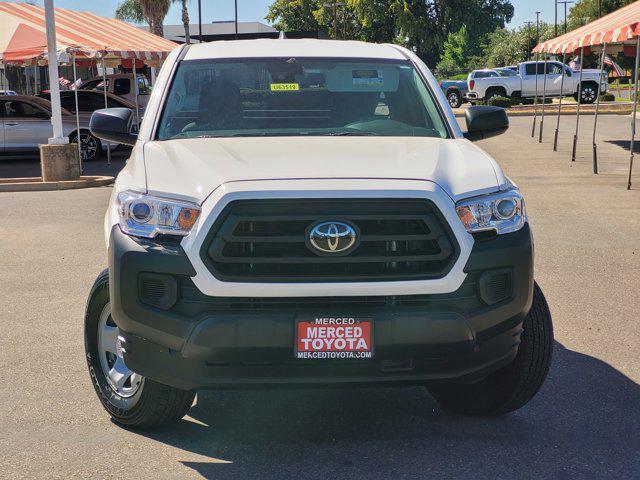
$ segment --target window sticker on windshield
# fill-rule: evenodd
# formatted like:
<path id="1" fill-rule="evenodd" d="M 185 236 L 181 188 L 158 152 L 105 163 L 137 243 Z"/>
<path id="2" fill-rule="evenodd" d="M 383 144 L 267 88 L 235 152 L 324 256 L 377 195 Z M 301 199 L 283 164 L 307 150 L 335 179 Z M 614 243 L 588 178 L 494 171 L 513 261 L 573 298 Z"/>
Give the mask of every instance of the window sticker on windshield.
<path id="1" fill-rule="evenodd" d="M 375 70 L 352 70 L 353 85 L 367 86 L 376 87 L 382 87 L 384 84 L 383 75 L 381 70 Z"/>
<path id="2" fill-rule="evenodd" d="M 300 90 L 299 85 L 298 83 L 274 83 L 270 84 L 270 90 L 273 91 L 298 91 Z"/>

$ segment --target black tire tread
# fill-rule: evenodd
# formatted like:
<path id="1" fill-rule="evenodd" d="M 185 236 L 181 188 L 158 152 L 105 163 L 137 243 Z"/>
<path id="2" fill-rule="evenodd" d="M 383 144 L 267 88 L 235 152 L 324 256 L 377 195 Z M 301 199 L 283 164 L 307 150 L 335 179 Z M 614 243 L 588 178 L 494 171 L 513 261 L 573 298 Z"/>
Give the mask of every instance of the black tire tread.
<path id="1" fill-rule="evenodd" d="M 531 309 L 523 322 L 523 331 L 517 356 L 510 364 L 477 383 L 471 384 L 450 383 L 437 385 L 430 387 L 431 393 L 442 406 L 457 413 L 485 416 L 499 416 L 521 408 L 533 398 L 544 382 L 551 362 L 553 346 L 553 329 L 549 307 L 539 286 L 534 283 L 533 301 Z"/>
<path id="2" fill-rule="evenodd" d="M 159 383 L 145 378 L 142 393 L 137 403 L 127 412 L 110 404 L 105 396 L 101 391 L 102 386 L 96 385 L 96 379 L 92 378 L 92 383 L 103 406 L 111 416 L 114 422 L 130 427 L 145 429 L 161 427 L 178 421 L 188 412 L 192 405 L 195 397 L 195 392 L 182 390 Z M 85 347 L 87 354 L 87 359 L 91 372 L 92 364 L 88 327 L 104 304 L 96 306 L 95 301 L 102 296 L 104 301 L 104 289 L 108 290 L 109 270 L 105 269 L 99 274 L 94 283 L 91 290 L 85 313 Z"/>

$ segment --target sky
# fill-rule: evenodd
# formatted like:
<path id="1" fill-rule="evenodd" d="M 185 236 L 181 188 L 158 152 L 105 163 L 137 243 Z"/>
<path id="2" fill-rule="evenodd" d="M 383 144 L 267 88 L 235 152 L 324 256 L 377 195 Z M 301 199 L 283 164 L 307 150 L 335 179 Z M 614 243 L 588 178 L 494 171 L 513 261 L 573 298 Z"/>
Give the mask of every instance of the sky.
<path id="1" fill-rule="evenodd" d="M 541 10 L 540 20 L 550 23 L 554 22 L 553 8 L 554 0 L 511 0 L 515 10 L 514 18 L 509 26 L 514 27 L 520 26 L 526 21 L 535 21 L 535 10 Z M 116 7 L 121 0 L 54 0 L 55 6 L 77 10 L 87 10 L 106 17 L 113 17 Z M 202 19 L 203 23 L 214 21 L 229 20 L 233 19 L 233 0 L 201 0 L 202 6 Z M 238 12 L 240 21 L 263 21 L 269 6 L 273 0 L 238 0 Z M 181 5 L 179 1 L 173 4 L 165 21 L 166 24 L 181 24 Z M 197 22 L 197 0 L 188 0 L 189 13 L 192 23 Z M 558 12 L 559 16 L 563 17 L 563 10 L 559 5 Z M 37 4 L 42 5 L 42 0 L 36 0 Z"/>

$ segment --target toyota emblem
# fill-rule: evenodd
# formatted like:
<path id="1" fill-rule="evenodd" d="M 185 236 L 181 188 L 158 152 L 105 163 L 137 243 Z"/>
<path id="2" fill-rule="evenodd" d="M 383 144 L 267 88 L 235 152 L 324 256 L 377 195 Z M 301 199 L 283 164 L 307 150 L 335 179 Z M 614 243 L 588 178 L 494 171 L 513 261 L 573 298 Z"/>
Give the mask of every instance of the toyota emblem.
<path id="1" fill-rule="evenodd" d="M 308 237 L 309 243 L 313 249 L 322 254 L 343 254 L 351 250 L 356 244 L 358 237 L 355 227 L 347 223 L 339 221 L 325 221 L 314 225 L 309 230 Z"/>

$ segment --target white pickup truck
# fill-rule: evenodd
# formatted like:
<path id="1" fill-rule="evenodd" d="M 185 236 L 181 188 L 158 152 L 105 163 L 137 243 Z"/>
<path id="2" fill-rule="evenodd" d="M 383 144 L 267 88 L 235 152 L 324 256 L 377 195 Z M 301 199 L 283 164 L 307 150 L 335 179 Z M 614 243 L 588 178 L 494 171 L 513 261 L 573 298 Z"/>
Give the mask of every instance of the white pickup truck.
<path id="1" fill-rule="evenodd" d="M 547 97 L 555 97 L 564 96 L 573 96 L 577 101 L 580 78 L 579 71 L 575 71 L 560 62 L 552 61 L 546 63 L 546 87 L 545 85 L 544 62 L 537 62 L 523 62 L 518 65 L 518 75 L 481 78 L 468 78 L 468 97 L 471 101 L 476 100 L 487 100 L 492 97 L 499 96 L 519 98 L 534 98 L 536 94 L 536 77 L 538 97 L 542 96 L 543 87 Z M 598 83 L 601 73 L 599 69 L 584 69 L 582 75 L 582 84 L 580 94 L 580 103 L 593 103 L 597 99 Z M 601 93 L 607 92 L 608 87 L 606 76 L 602 76 Z M 538 72 L 536 76 L 536 64 Z M 562 76 L 564 71 L 564 82 Z"/>
<path id="2" fill-rule="evenodd" d="M 462 132 L 441 89 L 426 65 L 412 52 L 399 46 L 328 40 L 259 39 L 185 45 L 173 51 L 163 65 L 138 134 L 131 134 L 132 109 L 110 108 L 93 112 L 90 131 L 103 140 L 134 145 L 130 159 L 117 178 L 104 222 L 109 267 L 99 275 L 90 294 L 85 319 L 85 344 L 89 373 L 101 403 L 115 421 L 130 427 L 148 428 L 176 421 L 188 412 L 198 389 L 295 384 L 385 385 L 423 385 L 448 409 L 469 414 L 495 416 L 518 409 L 530 400 L 542 384 L 550 364 L 553 345 L 552 317 L 540 288 L 533 281 L 533 241 L 522 195 L 491 157 L 469 141 L 505 132 L 509 119 L 502 108 L 480 105 L 466 110 L 467 132 Z"/>

